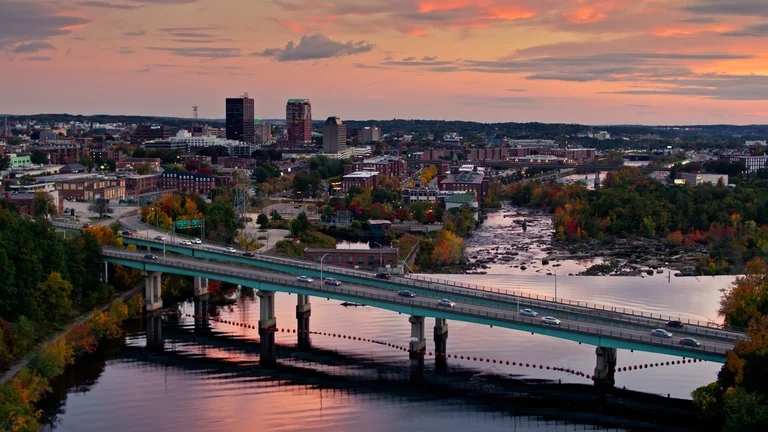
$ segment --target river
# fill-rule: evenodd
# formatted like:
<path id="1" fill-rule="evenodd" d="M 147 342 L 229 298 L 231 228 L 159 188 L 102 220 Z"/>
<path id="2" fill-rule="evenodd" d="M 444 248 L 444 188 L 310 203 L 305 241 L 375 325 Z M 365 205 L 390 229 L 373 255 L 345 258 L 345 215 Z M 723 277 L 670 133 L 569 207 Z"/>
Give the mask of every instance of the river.
<path id="1" fill-rule="evenodd" d="M 412 429 L 456 431 L 477 430 L 509 430 L 544 431 L 607 430 L 602 420 L 586 416 L 575 423 L 571 417 L 567 423 L 556 408 L 533 408 L 527 404 L 497 406 L 449 390 L 455 385 L 477 386 L 478 380 L 492 376 L 557 383 L 590 384 L 583 378 L 552 371 L 450 359 L 445 374 L 435 374 L 435 359 L 426 358 L 426 374 L 442 377 L 420 385 L 410 384 L 408 354 L 383 345 L 319 335 L 311 335 L 312 352 L 298 350 L 295 333 L 276 333 L 278 368 L 259 367 L 258 331 L 217 322 L 198 329 L 192 317 L 164 317 L 162 349 L 146 349 L 146 334 L 141 320 L 130 322 L 123 340 L 108 344 L 96 354 L 80 361 L 55 386 L 55 392 L 42 405 L 51 431 L 203 430 L 207 431 L 292 430 L 386 431 Z M 733 277 L 668 278 L 665 274 L 646 278 L 568 276 L 558 273 L 556 280 L 558 297 L 638 309 L 699 320 L 716 321 L 719 290 L 729 285 Z M 504 329 L 450 321 L 447 345 L 449 353 L 562 367 L 592 373 L 595 365 L 595 348 L 568 341 Z M 336 301 L 312 297 L 311 329 L 407 346 L 411 329 L 406 315 L 367 307 L 343 307 Z M 704 362 L 616 374 L 616 387 L 678 398 L 689 398 L 691 390 L 714 380 L 721 365 Z M 490 274 L 438 275 L 443 278 L 552 296 L 555 288 L 555 275 L 500 265 L 486 271 Z M 236 293 L 237 303 L 213 311 L 219 318 L 256 326 L 259 316 L 258 296 Z M 275 302 L 277 326 L 295 330 L 295 295 L 277 294 Z M 618 367 L 673 360 L 668 356 L 619 350 Z M 427 319 L 427 351 L 434 350 L 431 319 Z M 477 232 L 476 238 L 486 238 L 496 229 L 493 223 Z M 190 302 L 175 306 L 183 314 L 194 313 Z"/>

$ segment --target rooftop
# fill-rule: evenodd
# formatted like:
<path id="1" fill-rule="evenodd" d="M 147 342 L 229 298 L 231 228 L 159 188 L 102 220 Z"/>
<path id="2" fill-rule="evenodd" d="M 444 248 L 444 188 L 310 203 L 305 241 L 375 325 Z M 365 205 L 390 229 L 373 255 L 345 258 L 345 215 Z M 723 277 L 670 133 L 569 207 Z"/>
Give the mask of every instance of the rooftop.
<path id="1" fill-rule="evenodd" d="M 379 175 L 379 172 L 375 171 L 358 171 L 343 176 L 344 179 L 364 178 L 368 178 Z"/>
<path id="2" fill-rule="evenodd" d="M 377 225 L 388 224 L 392 224 L 392 222 L 388 220 L 370 220 L 368 221 L 369 225 Z"/>
<path id="3" fill-rule="evenodd" d="M 485 176 L 480 172 L 468 171 L 470 172 L 461 172 L 457 174 L 448 174 L 443 182 L 446 183 L 474 183 L 479 184 L 483 181 Z"/>
<path id="4" fill-rule="evenodd" d="M 293 98 L 288 100 L 288 103 L 308 103 L 310 102 L 309 99 L 301 99 Z"/>

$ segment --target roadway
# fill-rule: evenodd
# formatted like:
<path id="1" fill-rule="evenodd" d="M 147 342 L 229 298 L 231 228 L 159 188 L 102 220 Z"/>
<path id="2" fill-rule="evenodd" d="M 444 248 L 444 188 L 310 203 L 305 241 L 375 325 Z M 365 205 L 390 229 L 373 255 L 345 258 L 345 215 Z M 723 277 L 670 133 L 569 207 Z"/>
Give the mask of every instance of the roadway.
<path id="1" fill-rule="evenodd" d="M 484 161 L 484 166 L 491 168 L 505 169 L 516 168 L 542 168 L 563 169 L 572 168 L 589 170 L 610 171 L 615 171 L 625 167 L 625 165 L 604 165 L 593 163 L 557 163 L 535 162 L 526 161 L 522 156 L 518 161 L 506 161 L 488 160 Z M 439 165 L 447 161 L 439 160 L 407 160 L 408 165 Z M 633 167 L 644 171 L 664 171 L 669 169 L 662 167 L 641 166 L 639 167 Z M 472 163 L 472 161 L 462 162 L 465 163 Z"/>
<path id="2" fill-rule="evenodd" d="M 416 298 L 399 297 L 396 290 L 359 284 L 344 283 L 341 287 L 324 285 L 317 279 L 310 283 L 299 283 L 294 276 L 216 262 L 168 255 L 157 260 L 146 260 L 143 253 L 111 249 L 104 249 L 106 261 L 144 270 L 172 273 L 215 279 L 263 290 L 294 293 L 360 303 L 410 315 L 441 318 L 516 329 L 609 348 L 632 349 L 713 361 L 724 362 L 726 351 L 733 349 L 733 341 L 725 341 L 715 337 L 699 336 L 701 346 L 697 348 L 683 347 L 677 343 L 677 338 L 652 338 L 646 329 L 618 328 L 610 323 L 587 322 L 569 317 L 562 317 L 560 326 L 543 324 L 539 318 L 524 317 L 508 309 L 489 304 L 485 305 L 459 302 L 452 308 L 439 307 L 436 301 L 443 297 L 440 292 L 425 293 Z"/>

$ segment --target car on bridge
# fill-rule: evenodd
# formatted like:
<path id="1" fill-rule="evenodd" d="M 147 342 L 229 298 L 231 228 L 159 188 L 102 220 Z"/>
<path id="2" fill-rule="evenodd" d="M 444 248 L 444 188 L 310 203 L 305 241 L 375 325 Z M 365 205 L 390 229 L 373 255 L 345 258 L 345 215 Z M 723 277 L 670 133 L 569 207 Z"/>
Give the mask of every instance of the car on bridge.
<path id="1" fill-rule="evenodd" d="M 192 245 L 191 241 L 187 240 L 182 240 L 177 244 L 181 245 L 190 246 Z"/>
<path id="2" fill-rule="evenodd" d="M 326 285 L 337 286 L 341 286 L 341 282 L 338 280 L 334 278 L 327 278 L 323 281 Z"/>
<path id="3" fill-rule="evenodd" d="M 242 256 L 247 257 L 254 257 L 256 256 L 255 253 L 251 252 L 252 251 L 247 251 L 242 254 Z"/>
<path id="4" fill-rule="evenodd" d="M 539 314 L 531 309 L 525 308 L 527 309 L 523 309 L 518 313 L 523 316 L 535 317 L 539 316 L 537 315 Z"/>
<path id="5" fill-rule="evenodd" d="M 126 231 L 122 231 L 121 235 L 124 236 L 131 236 L 133 235 L 133 231 L 129 230 L 124 230 Z"/>
<path id="6" fill-rule="evenodd" d="M 297 282 L 310 283 L 314 282 L 313 281 L 313 279 L 308 276 L 304 275 L 303 275 L 296 277 Z"/>
<path id="7" fill-rule="evenodd" d="M 398 291 L 398 295 L 402 297 L 413 298 L 417 297 L 416 296 L 416 294 L 410 291 L 406 290 L 401 290 L 403 291 Z"/>
<path id="8" fill-rule="evenodd" d="M 666 327 L 673 328 L 685 328 L 685 326 L 681 321 L 677 320 L 671 320 L 673 321 L 669 321 L 666 323 Z"/>
<path id="9" fill-rule="evenodd" d="M 165 237 L 162 235 L 158 235 L 154 237 L 154 240 L 159 241 L 165 241 Z"/>
<path id="10" fill-rule="evenodd" d="M 201 239 L 197 238 L 194 238 L 194 239 L 190 241 L 194 244 L 202 244 L 202 243 Z"/>
<path id="11" fill-rule="evenodd" d="M 546 316 L 541 318 L 541 322 L 544 324 L 555 325 L 560 325 L 561 321 L 558 319 L 554 317 L 550 316 Z"/>
<path id="12" fill-rule="evenodd" d="M 683 338 L 678 341 L 679 344 L 683 346 L 698 347 L 701 345 L 700 342 L 693 338 Z"/>
<path id="13" fill-rule="evenodd" d="M 156 260 L 159 258 L 155 255 L 151 254 L 147 254 L 143 256 L 147 260 Z"/>
<path id="14" fill-rule="evenodd" d="M 235 249 L 231 247 L 227 247 L 227 248 L 222 249 L 223 252 L 232 254 L 237 252 L 236 249 Z"/>
<path id="15" fill-rule="evenodd" d="M 449 307 L 451 308 L 455 307 L 455 302 L 452 301 L 448 299 L 442 299 L 437 302 L 438 307 L 439 306 L 444 307 Z"/>
<path id="16" fill-rule="evenodd" d="M 653 337 L 670 338 L 674 335 L 673 334 L 663 329 L 655 329 L 651 331 L 651 336 Z"/>
<path id="17" fill-rule="evenodd" d="M 378 273 L 374 276 L 377 278 L 382 279 L 391 279 L 391 275 L 388 273 Z"/>

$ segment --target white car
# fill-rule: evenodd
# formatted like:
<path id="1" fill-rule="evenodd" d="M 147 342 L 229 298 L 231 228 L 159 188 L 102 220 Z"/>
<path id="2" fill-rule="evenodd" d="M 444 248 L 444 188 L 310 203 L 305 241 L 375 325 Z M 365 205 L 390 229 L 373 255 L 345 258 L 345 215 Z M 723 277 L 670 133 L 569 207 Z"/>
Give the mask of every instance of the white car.
<path id="1" fill-rule="evenodd" d="M 653 337 L 670 338 L 674 335 L 673 334 L 663 329 L 655 329 L 651 331 L 651 336 Z"/>
<path id="2" fill-rule="evenodd" d="M 179 240 L 179 245 L 191 246 L 193 244 L 190 241 L 186 240 L 181 240 L 180 242 Z"/>
<path id="3" fill-rule="evenodd" d="M 223 252 L 228 253 L 235 253 L 237 252 L 236 249 L 232 248 L 233 247 L 223 248 Z"/>
<path id="4" fill-rule="evenodd" d="M 312 283 L 313 281 L 313 279 L 305 275 L 300 275 L 302 276 L 298 276 L 296 280 L 299 282 L 308 283 Z"/>
<path id="5" fill-rule="evenodd" d="M 442 299 L 438 301 L 437 305 L 443 307 L 448 307 L 452 308 L 455 307 L 455 302 L 452 301 L 448 299 Z"/>
<path id="6" fill-rule="evenodd" d="M 531 309 L 526 309 L 528 308 L 520 310 L 520 315 L 525 316 L 534 317 L 539 316 L 537 315 L 539 314 Z"/>
<path id="7" fill-rule="evenodd" d="M 558 319 L 551 316 L 546 316 L 541 318 L 541 322 L 545 324 L 554 325 L 560 325 L 561 321 Z"/>
<path id="8" fill-rule="evenodd" d="M 202 243 L 201 239 L 197 238 L 195 238 L 190 242 L 193 244 L 202 244 Z"/>
<path id="9" fill-rule="evenodd" d="M 154 237 L 154 240 L 159 241 L 163 241 L 165 240 L 164 236 L 160 235 Z"/>
<path id="10" fill-rule="evenodd" d="M 324 282 L 326 285 L 337 286 L 341 286 L 341 282 L 338 280 L 334 278 L 326 278 Z"/>

